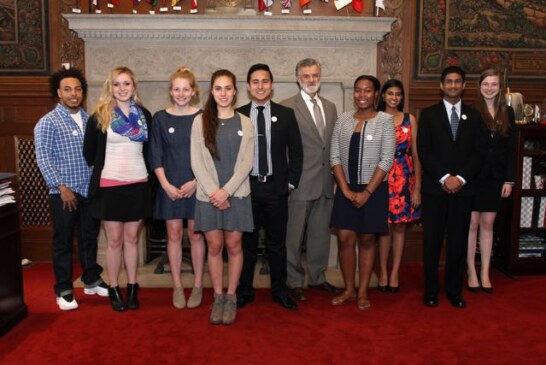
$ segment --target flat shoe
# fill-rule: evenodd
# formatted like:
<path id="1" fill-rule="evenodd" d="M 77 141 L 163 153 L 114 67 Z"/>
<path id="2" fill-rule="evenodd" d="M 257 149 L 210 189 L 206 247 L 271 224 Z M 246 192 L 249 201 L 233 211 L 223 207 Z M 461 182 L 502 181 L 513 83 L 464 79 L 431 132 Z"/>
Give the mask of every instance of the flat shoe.
<path id="1" fill-rule="evenodd" d="M 349 301 L 353 300 L 356 298 L 356 294 L 354 293 L 344 293 L 340 295 L 335 297 L 331 300 L 331 304 L 334 306 L 338 306 L 344 304 Z"/>
<path id="2" fill-rule="evenodd" d="M 363 311 L 367 310 L 371 307 L 371 303 L 367 297 L 359 297 L 357 303 L 358 309 Z"/>
<path id="3" fill-rule="evenodd" d="M 195 285 L 192 289 L 190 296 L 188 299 L 187 304 L 187 308 L 191 308 L 189 309 L 195 308 L 201 305 L 202 299 L 202 287 L 195 287 Z"/>

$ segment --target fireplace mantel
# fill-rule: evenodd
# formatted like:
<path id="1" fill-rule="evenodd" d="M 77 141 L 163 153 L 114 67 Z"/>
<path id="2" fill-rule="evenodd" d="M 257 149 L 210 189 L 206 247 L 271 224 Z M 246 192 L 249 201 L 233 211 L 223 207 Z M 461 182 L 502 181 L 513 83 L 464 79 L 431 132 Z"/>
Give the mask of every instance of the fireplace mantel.
<path id="1" fill-rule="evenodd" d="M 102 14 L 98 15 L 64 14 L 70 26 L 85 42 L 85 72 L 89 86 L 87 104 L 90 111 L 98 98 L 101 87 L 109 71 L 119 65 L 128 66 L 134 71 L 139 81 L 138 85 L 139 95 L 145 106 L 152 112 L 162 109 L 169 105 L 168 82 L 169 76 L 174 70 L 183 65 L 190 66 L 198 79 L 201 92 L 201 101 L 205 100 L 209 89 L 210 75 L 219 68 L 229 69 L 238 77 L 238 106 L 249 102 L 246 93 L 246 72 L 253 63 L 268 63 L 274 76 L 274 101 L 280 101 L 297 93 L 298 89 L 295 79 L 295 66 L 302 58 L 316 58 L 322 63 L 322 73 L 320 94 L 335 103 L 339 112 L 353 109 L 353 82 L 359 75 L 366 74 L 376 75 L 377 69 L 377 45 L 391 29 L 394 18 L 372 17 L 257 16 L 213 15 L 124 15 Z M 330 266 L 337 263 L 337 246 L 333 235 L 330 256 Z M 104 241 L 102 236 L 99 245 L 99 257 L 103 263 Z"/>
<path id="2" fill-rule="evenodd" d="M 348 45 L 363 42 L 380 42 L 389 31 L 394 18 L 374 17 L 367 18 L 359 17 L 328 17 L 306 16 L 268 17 L 259 16 L 253 17 L 224 15 L 220 16 L 202 15 L 198 16 L 186 15 L 93 15 L 65 14 L 64 18 L 68 19 L 70 28 L 86 41 L 111 40 L 169 41 L 220 41 L 249 42 L 279 42 L 286 46 L 298 46 L 302 44 L 319 44 L 323 45 L 338 44 Z"/>
<path id="3" fill-rule="evenodd" d="M 203 89 L 207 89 L 210 75 L 217 69 L 226 68 L 234 72 L 241 83 L 239 87 L 245 88 L 246 71 L 250 65 L 260 62 L 269 64 L 275 77 L 275 100 L 281 100 L 297 91 L 294 74 L 294 67 L 299 60 L 309 57 L 318 59 L 322 64 L 322 94 L 336 103 L 340 111 L 352 107 L 352 84 L 355 78 L 362 74 L 376 74 L 377 43 L 390 31 L 394 18 L 376 17 L 258 16 L 217 15 L 168 15 L 64 14 L 70 26 L 85 42 L 86 75 L 90 86 L 88 104 L 92 106 L 98 95 L 100 87 L 110 69 L 118 65 L 126 65 L 134 70 L 140 82 L 139 88 L 143 98 L 152 111 L 165 107 L 169 100 L 167 92 L 157 93 L 158 88 L 166 91 L 166 79 L 178 66 L 187 65 L 193 69 Z M 247 102 L 246 93 L 239 93 L 239 104 Z"/>

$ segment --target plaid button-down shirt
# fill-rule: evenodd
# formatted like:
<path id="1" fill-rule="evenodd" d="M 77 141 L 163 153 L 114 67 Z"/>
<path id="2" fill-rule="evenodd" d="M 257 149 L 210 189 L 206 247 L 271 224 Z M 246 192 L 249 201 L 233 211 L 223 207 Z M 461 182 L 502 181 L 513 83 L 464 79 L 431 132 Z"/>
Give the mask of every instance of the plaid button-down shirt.
<path id="1" fill-rule="evenodd" d="M 54 109 L 39 120 L 34 130 L 34 140 L 37 164 L 49 190 L 49 194 L 59 194 L 58 186 L 63 185 L 67 186 L 74 192 L 86 197 L 88 193 L 90 176 L 92 169 L 87 164 L 83 156 L 83 132 L 71 116 L 69 109 L 59 103 Z M 88 114 L 80 108 L 84 131 L 88 118 Z"/>

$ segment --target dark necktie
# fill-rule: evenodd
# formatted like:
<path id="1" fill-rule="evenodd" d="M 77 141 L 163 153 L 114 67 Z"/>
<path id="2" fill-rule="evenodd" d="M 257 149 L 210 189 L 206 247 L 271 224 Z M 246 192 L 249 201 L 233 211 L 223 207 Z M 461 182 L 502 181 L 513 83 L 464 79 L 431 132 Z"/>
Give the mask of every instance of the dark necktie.
<path id="1" fill-rule="evenodd" d="M 258 140 L 258 171 L 259 175 L 267 175 L 268 171 L 267 158 L 267 146 L 266 129 L 264 111 L 265 106 L 257 106 L 258 114 L 257 118 Z"/>
<path id="2" fill-rule="evenodd" d="M 456 111 L 456 107 L 454 105 L 452 108 L 451 118 L 450 116 L 451 129 L 454 142 L 456 139 L 458 126 L 459 124 L 459 119 Z"/>
<path id="3" fill-rule="evenodd" d="M 313 106 L 313 110 L 316 124 L 319 134 L 322 139 L 324 139 L 324 132 L 325 124 L 320 107 L 317 102 L 317 100 L 313 98 L 311 101 L 314 105 Z"/>

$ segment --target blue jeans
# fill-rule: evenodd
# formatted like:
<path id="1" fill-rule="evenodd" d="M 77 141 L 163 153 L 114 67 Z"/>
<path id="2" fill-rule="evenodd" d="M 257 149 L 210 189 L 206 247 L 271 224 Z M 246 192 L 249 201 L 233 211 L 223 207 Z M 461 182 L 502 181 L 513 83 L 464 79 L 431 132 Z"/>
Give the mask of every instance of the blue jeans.
<path id="1" fill-rule="evenodd" d="M 77 226 L 79 257 L 83 272 L 81 279 L 86 286 L 94 286 L 102 282 L 101 275 L 103 269 L 97 262 L 97 239 L 100 228 L 100 221 L 93 218 L 91 213 L 92 205 L 90 200 L 75 193 L 78 202 L 76 210 L 70 211 L 63 209 L 63 204 L 59 194 L 50 194 L 50 204 L 54 231 L 52 245 L 52 253 L 53 265 L 56 282 L 54 286 L 54 290 L 58 297 L 73 292 L 72 263 L 72 248 L 74 231 Z"/>

